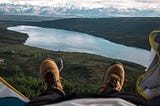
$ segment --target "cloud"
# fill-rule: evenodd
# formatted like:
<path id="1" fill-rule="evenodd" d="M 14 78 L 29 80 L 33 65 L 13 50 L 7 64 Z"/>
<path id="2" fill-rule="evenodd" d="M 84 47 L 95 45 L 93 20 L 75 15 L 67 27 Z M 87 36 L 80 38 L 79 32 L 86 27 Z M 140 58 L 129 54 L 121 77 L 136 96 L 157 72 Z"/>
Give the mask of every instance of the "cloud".
<path id="1" fill-rule="evenodd" d="M 159 0 L 133 0 L 136 2 L 142 2 L 145 3 L 143 2 L 148 3 L 156 3 L 160 2 Z"/>
<path id="2" fill-rule="evenodd" d="M 62 15 L 75 15 L 87 17 L 93 17 L 97 16 L 97 17 L 116 16 L 160 16 L 160 4 L 159 0 L 2 0 L 4 1 L 0 1 L 0 4 L 8 3 L 0 6 L 0 13 L 16 14 L 23 14 L 42 15 L 57 15 L 55 14 Z"/>
<path id="3" fill-rule="evenodd" d="M 79 7 L 92 8 L 100 8 L 109 6 L 113 6 L 128 7 L 139 7 L 139 6 L 144 8 L 148 8 L 143 6 L 146 5 L 158 5 L 160 3 L 159 0 L 2 0 L 4 1 L 0 1 L 0 3 L 7 3 L 18 4 L 25 5 L 23 4 L 38 5 L 45 6 L 66 7 L 72 5 L 75 7 Z"/>

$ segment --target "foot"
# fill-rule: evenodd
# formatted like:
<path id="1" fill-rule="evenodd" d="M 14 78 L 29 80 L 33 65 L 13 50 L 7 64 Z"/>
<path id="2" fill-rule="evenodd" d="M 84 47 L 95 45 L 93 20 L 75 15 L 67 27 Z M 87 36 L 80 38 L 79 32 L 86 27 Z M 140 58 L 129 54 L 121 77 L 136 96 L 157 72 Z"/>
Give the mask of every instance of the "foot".
<path id="1" fill-rule="evenodd" d="M 124 70 L 123 65 L 119 63 L 115 63 L 111 65 L 107 68 L 107 69 L 104 75 L 102 87 L 100 88 L 103 88 L 103 91 L 114 90 L 118 91 L 120 92 L 123 86 L 125 73 Z"/>
<path id="2" fill-rule="evenodd" d="M 61 90 L 59 91 L 63 91 L 63 89 L 60 79 L 59 71 L 57 66 L 55 62 L 54 61 L 50 59 L 47 59 L 43 61 L 42 62 L 40 65 L 40 77 L 45 90 L 48 89 L 53 89 L 55 88 Z"/>

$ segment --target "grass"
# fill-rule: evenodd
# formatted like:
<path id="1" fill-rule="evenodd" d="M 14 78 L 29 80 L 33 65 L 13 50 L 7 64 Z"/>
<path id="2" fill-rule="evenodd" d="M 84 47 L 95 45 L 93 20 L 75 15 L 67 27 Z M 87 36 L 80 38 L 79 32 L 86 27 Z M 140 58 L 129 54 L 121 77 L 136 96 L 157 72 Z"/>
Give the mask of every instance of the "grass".
<path id="1" fill-rule="evenodd" d="M 0 56 L 4 61 L 5 62 L 0 64 L 0 75 L 8 81 L 17 89 L 30 98 L 36 95 L 38 95 L 43 91 L 42 88 L 39 77 L 39 65 L 41 61 L 47 58 L 51 58 L 55 60 L 59 66 L 57 57 L 62 57 L 64 61 L 64 68 L 62 72 L 61 71 L 61 76 L 63 79 L 62 81 L 64 86 L 64 90 L 68 93 L 77 92 L 81 92 L 86 93 L 90 92 L 92 93 L 96 91 L 97 87 L 101 85 L 102 81 L 102 78 L 105 71 L 105 68 L 111 63 L 117 61 L 119 61 L 123 63 L 125 67 L 126 75 L 125 83 L 124 87 L 124 91 L 129 91 L 136 92 L 135 85 L 136 78 L 144 72 L 144 67 L 140 66 L 140 65 L 128 62 L 113 59 L 100 56 L 83 53 L 77 53 L 54 51 L 50 51 L 38 48 L 26 46 L 21 44 L 2 44 L 1 42 L 0 47 Z M 35 90 L 38 89 L 40 90 Z"/>
<path id="2" fill-rule="evenodd" d="M 23 45 L 23 44 L 28 36 L 24 34 L 20 33 L 16 33 L 12 31 L 8 31 L 4 30 L 0 30 L 1 39 L 0 40 L 5 42 L 0 42 L 0 76 L 9 82 L 10 84 L 21 92 L 29 98 L 31 98 L 38 95 L 43 91 L 41 83 L 39 77 L 39 66 L 42 60 L 47 59 L 45 58 L 50 58 L 54 59 L 58 66 L 60 66 L 60 61 L 56 58 L 59 57 L 63 58 L 64 64 L 64 68 L 62 72 L 61 71 L 62 83 L 64 85 L 64 89 L 67 94 L 75 92 L 86 93 L 95 93 L 97 88 L 101 85 L 103 75 L 107 66 L 112 63 L 116 61 L 118 61 L 124 64 L 126 75 L 123 91 L 134 92 L 136 92 L 135 86 L 136 78 L 143 73 L 145 68 L 143 66 L 133 63 L 125 61 L 113 59 L 101 56 L 90 54 L 84 53 L 68 52 L 54 51 Z M 21 40 L 16 40 L 19 39 Z"/>

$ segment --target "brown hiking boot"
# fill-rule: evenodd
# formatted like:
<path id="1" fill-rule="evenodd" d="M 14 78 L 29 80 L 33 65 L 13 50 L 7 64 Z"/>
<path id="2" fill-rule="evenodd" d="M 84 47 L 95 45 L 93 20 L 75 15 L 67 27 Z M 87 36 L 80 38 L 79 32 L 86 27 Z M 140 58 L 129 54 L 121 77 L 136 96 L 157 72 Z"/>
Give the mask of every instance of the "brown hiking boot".
<path id="1" fill-rule="evenodd" d="M 51 89 L 56 88 L 63 92 L 63 88 L 60 80 L 60 77 L 58 68 L 56 64 L 53 60 L 49 59 L 47 59 L 43 61 L 42 62 L 40 65 L 40 77 L 45 90 L 47 89 Z"/>
<path id="2" fill-rule="evenodd" d="M 103 82 L 102 87 L 100 87 L 98 91 L 101 92 L 109 90 L 114 90 L 121 91 L 122 87 L 123 87 L 124 79 L 125 74 L 123 66 L 121 63 L 114 63 L 110 65 L 107 69 L 105 73 L 103 78 Z"/>

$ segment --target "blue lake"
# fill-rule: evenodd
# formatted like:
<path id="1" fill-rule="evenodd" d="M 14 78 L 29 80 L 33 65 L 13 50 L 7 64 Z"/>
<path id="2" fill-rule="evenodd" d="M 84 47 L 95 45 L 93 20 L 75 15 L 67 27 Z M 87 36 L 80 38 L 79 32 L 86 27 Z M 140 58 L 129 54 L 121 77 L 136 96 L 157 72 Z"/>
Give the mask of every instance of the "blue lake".
<path id="1" fill-rule="evenodd" d="M 107 57 L 114 58 L 118 59 L 125 60 L 143 65 L 143 66 L 147 66 L 149 59 L 150 55 L 150 51 L 138 48 L 132 47 L 127 46 L 111 42 L 102 38 L 101 38 L 86 34 L 77 32 L 64 30 L 58 29 L 44 28 L 32 26 L 28 26 L 20 25 L 21 26 L 10 27 L 6 29 L 11 30 L 19 32 L 26 33 L 30 36 L 29 37 L 25 43 L 25 45 L 28 45 L 42 48 L 56 51 L 60 51 L 79 52 L 83 52 L 88 53 L 101 55 Z"/>

